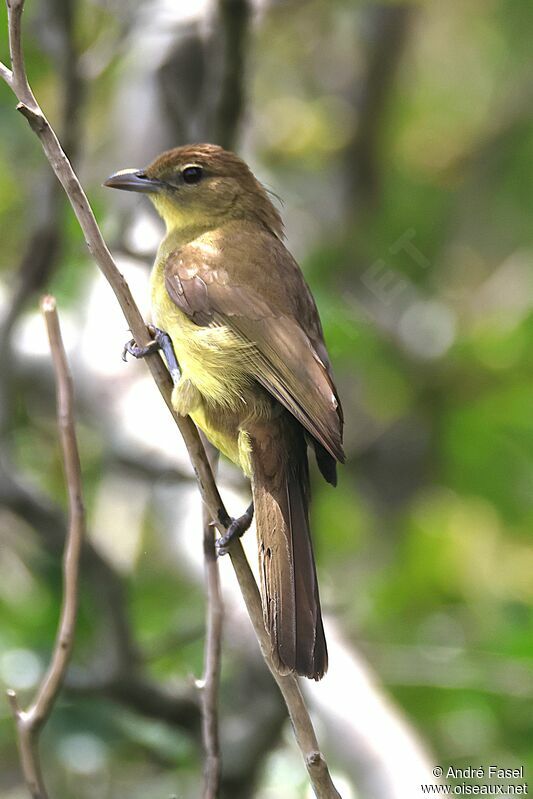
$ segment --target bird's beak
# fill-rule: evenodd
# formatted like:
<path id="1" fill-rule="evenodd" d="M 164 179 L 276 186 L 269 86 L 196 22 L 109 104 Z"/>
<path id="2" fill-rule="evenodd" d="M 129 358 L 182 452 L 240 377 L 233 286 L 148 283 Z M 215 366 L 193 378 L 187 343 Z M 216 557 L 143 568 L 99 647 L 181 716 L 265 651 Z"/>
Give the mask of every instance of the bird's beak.
<path id="1" fill-rule="evenodd" d="M 117 172 L 112 175 L 102 184 L 107 187 L 143 193 L 155 193 L 161 190 L 163 186 L 162 181 L 148 177 L 143 170 L 133 169 L 125 169 Z"/>

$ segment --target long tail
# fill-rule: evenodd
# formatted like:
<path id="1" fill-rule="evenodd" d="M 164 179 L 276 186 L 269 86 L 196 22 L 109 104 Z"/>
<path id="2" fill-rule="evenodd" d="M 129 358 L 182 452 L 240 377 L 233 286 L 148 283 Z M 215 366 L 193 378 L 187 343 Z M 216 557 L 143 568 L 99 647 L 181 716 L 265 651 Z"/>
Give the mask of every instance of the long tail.
<path id="1" fill-rule="evenodd" d="M 258 541 L 262 599 L 265 624 L 270 633 L 274 654 L 277 658 L 279 670 L 283 673 L 293 672 L 319 681 L 327 669 L 327 650 L 322 621 L 317 579 L 309 526 L 308 509 L 310 494 L 306 443 L 302 427 L 288 414 L 284 413 L 277 419 L 255 427 L 250 432 L 251 437 L 252 483 Z"/>

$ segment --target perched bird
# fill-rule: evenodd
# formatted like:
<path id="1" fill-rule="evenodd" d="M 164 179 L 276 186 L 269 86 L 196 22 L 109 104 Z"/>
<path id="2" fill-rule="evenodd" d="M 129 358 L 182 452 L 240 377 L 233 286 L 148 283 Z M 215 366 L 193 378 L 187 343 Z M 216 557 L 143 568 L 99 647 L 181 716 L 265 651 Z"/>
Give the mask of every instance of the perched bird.
<path id="1" fill-rule="evenodd" d="M 283 243 L 283 224 L 264 188 L 238 156 L 212 144 L 199 144 L 176 148 L 162 154 L 145 169 L 125 169 L 109 177 L 104 186 L 147 194 L 166 224 L 166 234 L 159 247 L 151 278 L 151 300 L 155 324 L 169 336 L 177 360 L 172 401 L 177 413 L 190 416 L 212 443 L 251 478 L 258 541 L 263 609 L 279 671 L 320 679 L 327 669 L 327 654 L 308 516 L 310 498 L 307 447 L 313 447 L 319 468 L 326 480 L 336 485 L 336 461 L 344 462 L 342 442 L 343 415 L 332 374 L 316 304 L 298 266 Z M 252 508 L 232 524 L 231 534 L 240 534 L 251 521 Z M 133 354 L 145 355 L 132 345 Z"/>

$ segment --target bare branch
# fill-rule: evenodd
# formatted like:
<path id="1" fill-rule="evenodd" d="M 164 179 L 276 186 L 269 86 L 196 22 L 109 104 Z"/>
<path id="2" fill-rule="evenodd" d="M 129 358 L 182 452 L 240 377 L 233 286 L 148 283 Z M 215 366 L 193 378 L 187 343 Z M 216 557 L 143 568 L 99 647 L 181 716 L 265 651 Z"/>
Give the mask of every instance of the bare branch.
<path id="1" fill-rule="evenodd" d="M 202 733 L 205 754 L 203 799 L 216 799 L 219 794 L 221 767 L 218 713 L 218 695 L 220 679 L 222 632 L 223 620 L 223 610 L 219 571 L 215 546 L 215 532 L 212 525 L 209 511 L 204 505 L 203 514 L 203 540 L 207 611 L 203 677 L 201 683 Z M 214 475 L 217 471 L 218 451 L 201 435 Z"/>
<path id="2" fill-rule="evenodd" d="M 33 707 L 36 725 L 41 725 L 49 714 L 63 680 L 72 649 L 78 601 L 78 586 L 80 553 L 85 534 L 85 514 L 83 505 L 81 471 L 75 428 L 73 405 L 73 388 L 61 335 L 55 299 L 47 295 L 42 301 L 41 306 L 46 323 L 56 378 L 58 396 L 57 403 L 58 423 L 66 481 L 68 490 L 69 528 L 64 559 L 64 594 L 58 636 L 50 668 L 42 683 Z"/>
<path id="3" fill-rule="evenodd" d="M 0 62 L 0 76 L 8 85 L 8 86 L 12 87 L 13 74 L 3 62 Z"/>
<path id="4" fill-rule="evenodd" d="M 36 696 L 27 711 L 22 711 L 18 705 L 16 694 L 12 690 L 7 693 L 16 723 L 19 749 L 24 779 L 34 799 L 46 799 L 47 795 L 42 776 L 38 752 L 38 741 L 39 733 L 49 716 L 63 683 L 73 647 L 78 601 L 79 564 L 82 545 L 85 535 L 85 515 L 82 498 L 81 470 L 75 428 L 73 408 L 73 391 L 54 298 L 47 295 L 42 301 L 41 306 L 47 328 L 54 367 L 57 389 L 57 416 L 63 463 L 68 494 L 69 524 L 63 559 L 63 596 L 57 635 L 49 667 L 38 688 Z"/>
<path id="5" fill-rule="evenodd" d="M 22 15 L 24 7 L 24 0 L 6 0 L 8 12 L 8 22 L 9 44 L 12 73 L 12 81 L 10 85 L 20 102 L 33 108 L 39 108 L 29 85 L 25 68 L 22 41 Z"/>
<path id="6" fill-rule="evenodd" d="M 204 799 L 215 799 L 218 795 L 221 767 L 218 714 L 218 694 L 220 678 L 221 643 L 222 636 L 223 612 L 219 573 L 215 548 L 215 534 L 210 519 L 209 511 L 204 509 L 204 549 L 207 601 L 207 617 L 203 675 L 201 683 L 202 735 L 205 753 L 204 774 Z"/>
<path id="7" fill-rule="evenodd" d="M 20 17 L 24 0 L 12 0 L 12 5 L 8 7 L 10 41 L 14 79 L 12 88 L 19 100 L 18 110 L 25 116 L 31 127 L 40 139 L 46 156 L 64 188 L 84 234 L 87 245 L 96 262 L 113 289 L 135 339 L 140 346 L 146 345 L 151 338 L 126 282 L 117 267 L 102 236 L 84 191 L 54 132 L 29 89 L 24 69 L 20 37 Z M 240 542 L 231 545 L 230 555 L 242 593 L 266 662 L 283 694 L 316 796 L 320 799 L 338 799 L 339 795 L 333 785 L 325 760 L 319 750 L 313 727 L 296 679 L 293 675 L 282 676 L 277 673 L 271 653 L 269 637 L 264 626 L 259 592 Z M 207 506 L 212 520 L 219 530 L 226 530 L 231 521 L 219 493 L 203 446 L 195 426 L 190 417 L 179 417 L 171 405 L 172 382 L 161 358 L 157 355 L 146 359 L 148 367 L 185 441 L 197 479 L 203 502 Z"/>

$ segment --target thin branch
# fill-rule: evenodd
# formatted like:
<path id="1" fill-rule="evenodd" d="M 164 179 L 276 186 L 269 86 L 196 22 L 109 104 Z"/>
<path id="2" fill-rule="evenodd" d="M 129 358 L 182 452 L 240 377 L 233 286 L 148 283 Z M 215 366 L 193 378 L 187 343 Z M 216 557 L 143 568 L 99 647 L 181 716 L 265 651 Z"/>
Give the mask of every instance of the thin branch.
<path id="1" fill-rule="evenodd" d="M 203 512 L 203 541 L 206 590 L 206 627 L 203 676 L 201 682 L 202 736 L 205 754 L 203 799 L 216 799 L 219 794 L 221 762 L 218 713 L 218 696 L 220 680 L 223 609 L 219 570 L 217 560 L 215 544 L 215 532 L 212 525 L 209 510 L 204 505 Z M 219 452 L 201 435 L 214 475 L 216 472 Z"/>
<path id="2" fill-rule="evenodd" d="M 12 79 L 10 85 L 20 102 L 35 109 L 38 109 L 38 105 L 29 85 L 25 68 L 24 57 L 22 43 L 22 16 L 25 0 L 6 0 L 8 12 L 8 22 L 9 44 L 12 73 Z"/>
<path id="3" fill-rule="evenodd" d="M 56 378 L 58 395 L 58 423 L 66 481 L 68 490 L 69 526 L 64 559 L 64 594 L 58 636 L 49 671 L 42 682 L 32 709 L 35 714 L 35 725 L 41 725 L 49 714 L 63 680 L 72 649 L 78 600 L 79 561 L 82 544 L 85 536 L 85 516 L 82 497 L 81 468 L 75 430 L 73 406 L 73 388 L 61 335 L 55 299 L 48 296 L 43 298 L 41 307 L 46 323 Z"/>
<path id="4" fill-rule="evenodd" d="M 223 611 L 219 572 L 215 548 L 215 535 L 208 510 L 204 508 L 204 549 L 207 601 L 207 613 L 206 636 L 204 656 L 204 670 L 201 684 L 202 728 L 202 735 L 205 753 L 204 774 L 204 799 L 215 799 L 218 795 L 221 771 L 221 764 L 218 713 L 218 696 L 220 677 L 222 630 L 223 620 Z"/>
<path id="5" fill-rule="evenodd" d="M 52 356 L 57 387 L 57 416 L 63 463 L 68 494 L 69 522 L 63 560 L 63 595 L 58 630 L 49 667 L 28 710 L 20 710 L 15 692 L 10 690 L 8 696 L 17 727 L 18 744 L 24 779 L 34 799 L 46 799 L 47 795 L 42 775 L 38 749 L 39 733 L 49 716 L 62 686 L 73 647 L 78 603 L 79 564 L 82 545 L 85 535 L 85 515 L 82 498 L 81 469 L 76 436 L 73 407 L 73 391 L 54 298 L 47 295 L 42 301 L 41 308 L 45 319 Z"/>
<path id="6" fill-rule="evenodd" d="M 84 191 L 54 132 L 30 91 L 19 93 L 20 87 L 28 87 L 20 45 L 20 18 L 23 0 L 13 0 L 8 9 L 9 30 L 14 74 L 13 89 L 20 102 L 17 108 L 25 117 L 33 130 L 40 139 L 46 156 L 65 190 L 83 232 L 90 252 L 114 291 L 134 338 L 140 346 L 148 344 L 150 335 L 123 276 L 119 271 L 102 236 Z M 278 675 L 272 657 L 270 640 L 263 623 L 263 617 L 259 592 L 240 542 L 235 542 L 231 548 L 230 555 L 244 599 L 266 662 L 283 694 L 295 732 L 316 796 L 320 799 L 338 799 L 339 795 L 332 783 L 325 760 L 319 750 L 313 727 L 296 679 L 293 675 Z M 145 360 L 169 410 L 183 437 L 197 478 L 202 499 L 218 529 L 224 532 L 230 524 L 230 518 L 219 494 L 206 454 L 195 425 L 190 418 L 178 416 L 171 404 L 172 381 L 161 358 L 155 355 Z"/>
<path id="7" fill-rule="evenodd" d="M 8 69 L 8 67 L 2 62 L 0 62 L 0 77 L 6 82 L 8 86 L 12 87 L 12 82 L 13 78 L 12 71 Z"/>

